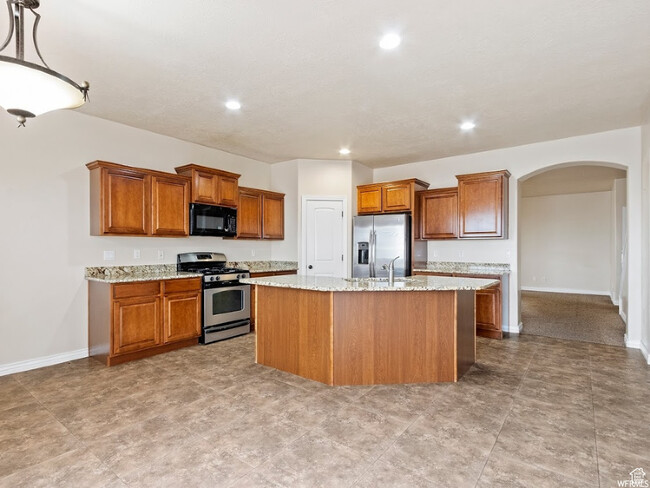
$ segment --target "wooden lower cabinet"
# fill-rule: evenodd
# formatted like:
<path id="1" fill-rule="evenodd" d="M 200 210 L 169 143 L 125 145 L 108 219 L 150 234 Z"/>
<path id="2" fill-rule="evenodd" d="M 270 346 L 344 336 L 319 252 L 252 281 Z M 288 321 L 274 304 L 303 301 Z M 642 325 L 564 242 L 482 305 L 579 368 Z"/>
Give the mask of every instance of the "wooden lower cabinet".
<path id="1" fill-rule="evenodd" d="M 251 322 L 251 332 L 255 330 L 256 304 L 256 287 L 254 284 L 251 288 L 250 298 Z M 297 270 L 288 270 L 286 271 L 264 272 L 251 272 L 250 275 L 251 278 L 255 278 L 272 276 L 289 275 L 293 275 L 297 274 Z"/>
<path id="2" fill-rule="evenodd" d="M 501 277 L 497 275 L 482 275 L 455 273 L 418 272 L 413 273 L 417 275 L 478 278 L 499 280 L 499 283 L 492 286 L 486 289 L 476 290 L 475 318 L 476 322 L 476 335 L 484 337 L 498 339 L 503 339 L 502 322 L 502 294 Z"/>
<path id="3" fill-rule="evenodd" d="M 89 353 L 109 366 L 198 343 L 201 330 L 201 278 L 183 279 L 125 283 L 110 283 L 89 281 Z"/>

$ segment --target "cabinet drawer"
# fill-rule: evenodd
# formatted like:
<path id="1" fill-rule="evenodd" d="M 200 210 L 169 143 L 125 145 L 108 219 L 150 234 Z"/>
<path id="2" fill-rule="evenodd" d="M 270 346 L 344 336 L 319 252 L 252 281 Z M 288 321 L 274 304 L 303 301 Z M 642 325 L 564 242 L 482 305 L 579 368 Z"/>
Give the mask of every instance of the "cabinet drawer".
<path id="1" fill-rule="evenodd" d="M 158 295 L 160 292 L 160 281 L 152 281 L 148 282 L 141 282 L 118 284 L 113 285 L 113 298 L 118 299 L 132 297 Z"/>
<path id="2" fill-rule="evenodd" d="M 200 290 L 201 288 L 201 278 L 176 279 L 163 281 L 163 286 L 164 294 L 180 292 Z"/>

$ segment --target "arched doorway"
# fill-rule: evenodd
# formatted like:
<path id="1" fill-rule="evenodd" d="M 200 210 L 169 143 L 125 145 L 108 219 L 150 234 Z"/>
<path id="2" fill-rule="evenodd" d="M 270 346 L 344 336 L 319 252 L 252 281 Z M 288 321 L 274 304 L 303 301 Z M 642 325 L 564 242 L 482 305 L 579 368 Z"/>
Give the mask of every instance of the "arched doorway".
<path id="1" fill-rule="evenodd" d="M 624 346 L 625 324 L 621 317 L 625 318 L 627 307 L 627 280 L 624 261 L 627 229 L 625 209 L 627 205 L 627 171 L 624 165 L 598 162 L 571 162 L 544 167 L 518 179 L 519 305 L 522 333 L 620 346 Z"/>

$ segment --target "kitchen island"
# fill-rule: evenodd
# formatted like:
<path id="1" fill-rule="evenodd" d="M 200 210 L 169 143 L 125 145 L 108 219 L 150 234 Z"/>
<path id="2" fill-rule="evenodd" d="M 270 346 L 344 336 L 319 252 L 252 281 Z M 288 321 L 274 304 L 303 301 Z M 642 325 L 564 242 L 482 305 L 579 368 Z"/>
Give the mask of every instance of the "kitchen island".
<path id="1" fill-rule="evenodd" d="M 258 363 L 330 385 L 360 385 L 457 381 L 475 362 L 475 291 L 495 284 L 496 280 L 464 278 L 418 276 L 396 279 L 392 286 L 384 279 L 350 279 L 288 275 L 240 280 L 257 287 L 256 314 L 257 320 L 256 359 Z"/>

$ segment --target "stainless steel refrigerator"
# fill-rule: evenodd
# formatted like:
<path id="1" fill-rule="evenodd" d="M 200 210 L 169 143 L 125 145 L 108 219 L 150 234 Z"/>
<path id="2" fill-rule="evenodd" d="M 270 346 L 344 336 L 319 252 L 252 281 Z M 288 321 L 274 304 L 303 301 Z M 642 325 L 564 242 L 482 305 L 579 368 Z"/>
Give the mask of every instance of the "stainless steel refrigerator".
<path id="1" fill-rule="evenodd" d="M 399 256 L 394 265 L 394 276 L 411 276 L 411 214 L 383 214 L 380 215 L 354 216 L 353 221 L 353 262 L 352 277 L 388 277 L 388 270 L 382 268 L 383 264 L 387 266 L 395 257 Z"/>

